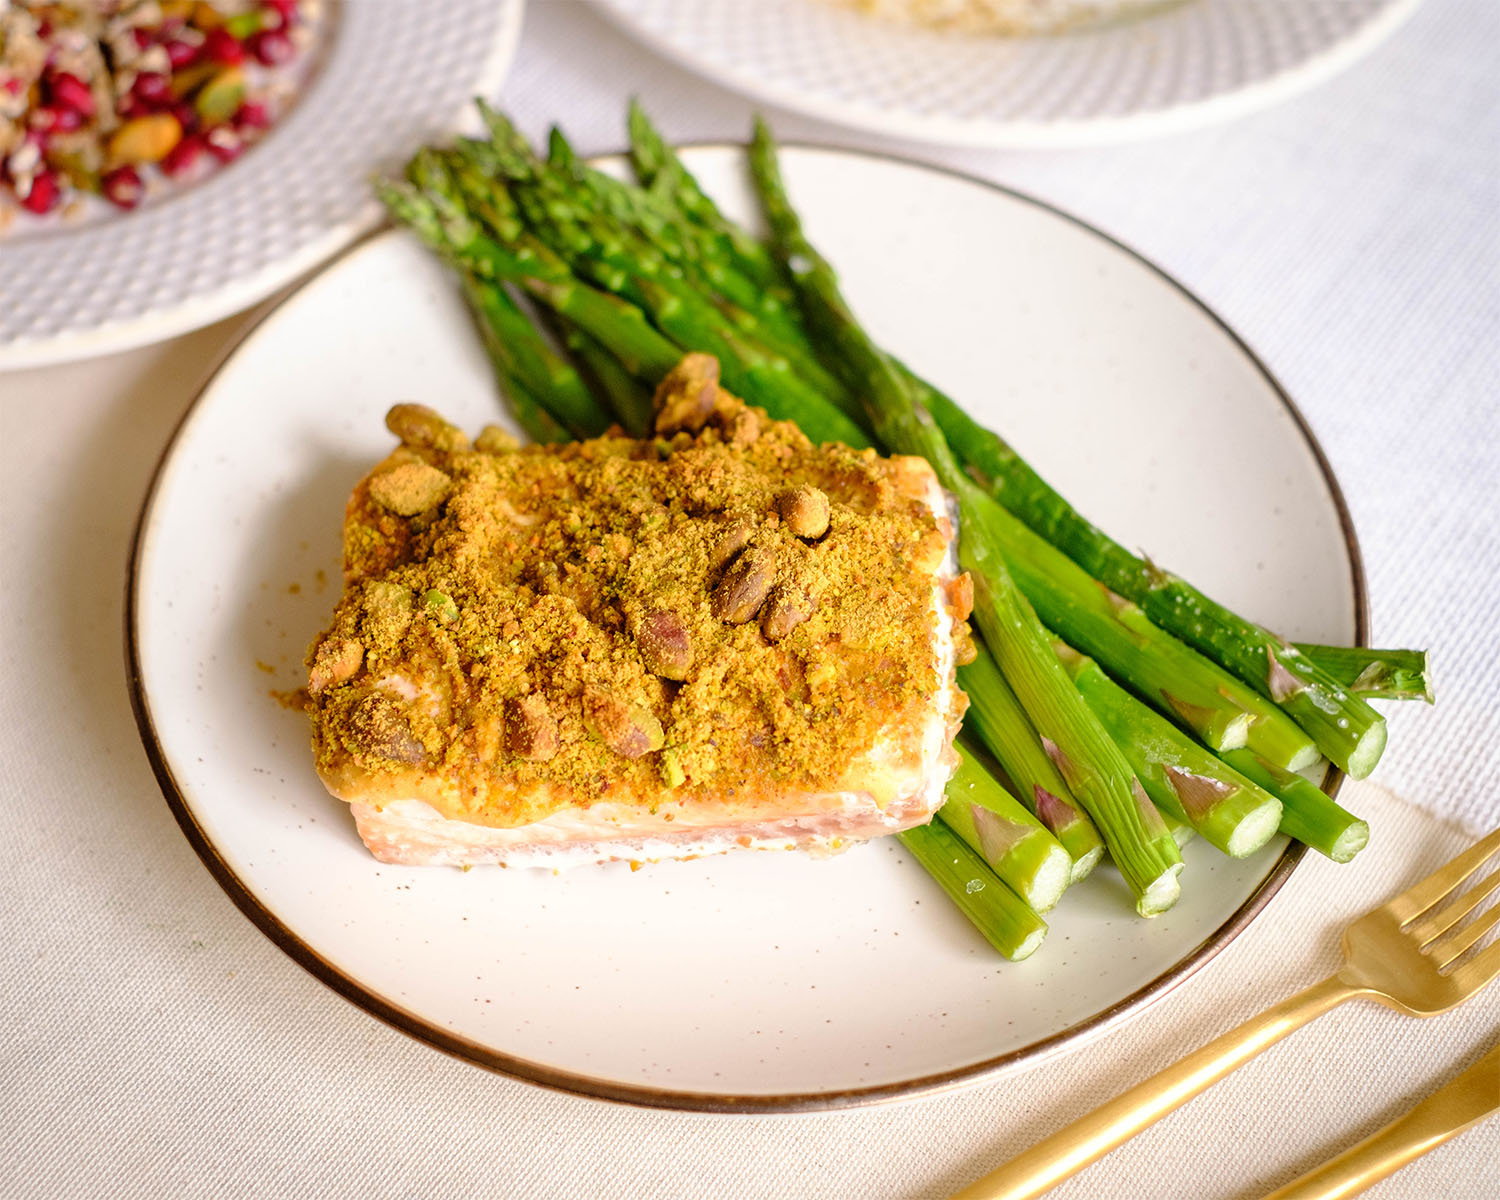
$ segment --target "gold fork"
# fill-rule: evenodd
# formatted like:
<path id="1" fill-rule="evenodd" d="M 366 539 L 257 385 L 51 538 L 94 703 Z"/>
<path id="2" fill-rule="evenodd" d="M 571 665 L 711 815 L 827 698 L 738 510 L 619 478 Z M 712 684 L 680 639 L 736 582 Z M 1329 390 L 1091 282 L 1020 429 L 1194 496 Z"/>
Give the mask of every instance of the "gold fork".
<path id="1" fill-rule="evenodd" d="M 1344 964 L 1331 976 L 1253 1018 L 1057 1132 L 958 1193 L 951 1200 L 1022 1200 L 1042 1194 L 1183 1104 L 1269 1046 L 1343 1001 L 1364 995 L 1412 1016 L 1427 1017 L 1451 1009 L 1480 990 L 1500 973 L 1500 942 L 1469 954 L 1500 919 L 1500 903 L 1460 926 L 1500 885 L 1500 869 L 1452 900 L 1456 892 L 1500 847 L 1498 829 L 1422 881 L 1353 922 L 1343 934 Z"/>

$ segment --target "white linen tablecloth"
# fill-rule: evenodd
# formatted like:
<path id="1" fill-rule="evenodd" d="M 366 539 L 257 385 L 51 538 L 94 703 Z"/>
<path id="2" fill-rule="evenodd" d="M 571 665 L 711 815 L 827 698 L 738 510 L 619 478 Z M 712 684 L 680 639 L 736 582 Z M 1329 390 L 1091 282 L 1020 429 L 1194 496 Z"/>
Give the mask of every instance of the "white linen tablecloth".
<path id="1" fill-rule="evenodd" d="M 1269 112 L 1196 134 L 1117 148 L 1018 155 L 895 145 L 773 112 L 784 137 L 874 147 L 960 168 L 1039 195 L 1120 238 L 1197 291 L 1265 359 L 1307 415 L 1342 481 L 1365 553 L 1376 642 L 1433 647 L 1441 702 L 1398 709 L 1377 785 L 1349 786 L 1343 799 L 1372 823 L 1372 847 L 1345 869 L 1311 855 L 1257 923 L 1205 969 L 1124 1028 L 1035 1070 L 927 1100 L 829 1115 L 729 1118 L 635 1110 L 543 1091 L 452 1060 L 389 1029 L 328 991 L 280 953 L 231 906 L 178 832 L 141 751 L 123 680 L 121 624 L 127 542 L 156 457 L 206 369 L 246 322 L 242 317 L 163 345 L 88 363 L 0 376 L 0 733 L 5 937 L 0 938 L 0 1196 L 220 1196 L 939 1197 L 1235 1023 L 1332 969 L 1342 924 L 1447 859 L 1473 833 L 1500 823 L 1500 720 L 1485 683 L 1500 654 L 1500 534 L 1500 90 L 1494 68 L 1500 9 L 1492 0 L 1431 0 L 1395 39 L 1335 81 Z M 1256 1197 L 1365 1135 L 1471 1062 L 1500 1036 L 1500 990 L 1424 1023 L 1357 1002 L 1326 1016 L 1054 1193 L 1067 1198 Z M 501 99 L 532 133 L 560 120 L 585 152 L 620 148 L 624 98 L 639 93 L 675 139 L 741 138 L 750 105 L 654 58 L 573 0 L 533 0 L 518 60 Z M 1500 1123 L 1492 1121 L 1375 1188 L 1378 1198 L 1490 1200 L 1500 1195 Z"/>

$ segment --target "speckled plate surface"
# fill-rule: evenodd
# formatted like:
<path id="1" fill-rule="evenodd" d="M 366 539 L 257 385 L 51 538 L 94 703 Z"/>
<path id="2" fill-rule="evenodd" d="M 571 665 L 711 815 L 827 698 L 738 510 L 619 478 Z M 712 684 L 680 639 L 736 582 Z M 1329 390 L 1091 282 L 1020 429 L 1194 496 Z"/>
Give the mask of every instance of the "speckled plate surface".
<path id="1" fill-rule="evenodd" d="M 502 412 L 482 350 L 448 273 L 403 233 L 384 233 L 350 251 L 278 307 L 233 351 L 188 414 L 161 462 L 135 541 L 127 623 L 138 721 L 163 787 L 189 840 L 243 911 L 302 965 L 378 1017 L 472 1062 L 543 1084 L 634 1103 L 719 1111 L 833 1108 L 931 1092 L 986 1078 L 1097 1036 L 1168 992 L 1258 916 L 1299 857 L 1280 840 L 1240 863 L 1190 843 L 1181 904 L 1154 922 L 1135 918 L 1121 880 L 1105 867 L 1063 899 L 1041 951 L 1020 965 L 1001 962 L 899 846 L 887 839 L 824 862 L 782 852 L 566 872 L 401 868 L 377 864 L 360 845 L 346 808 L 326 795 L 313 773 L 305 718 L 276 704 L 270 692 L 300 686 L 302 652 L 327 619 L 338 592 L 340 518 L 350 486 L 390 448 L 382 414 L 396 401 L 424 400 L 473 430 Z M 849 293 L 880 338 L 1015 442 L 1085 510 L 1244 611 L 1298 637 L 1347 642 L 1364 632 L 1358 555 L 1332 477 L 1294 409 L 1250 352 L 1189 294 L 1124 248 L 1057 212 L 991 186 L 898 161 L 792 146 L 784 165 L 813 237 L 843 269 Z M 734 213 L 750 211 L 738 148 L 693 149 L 688 163 Z M 916 209 L 942 220 L 907 221 Z"/>
<path id="2" fill-rule="evenodd" d="M 166 189 L 131 213 L 105 212 L 85 222 L 20 220 L 0 238 L 0 369 L 41 365 L 124 349 L 203 326 L 255 303 L 375 226 L 382 215 L 368 185 L 371 174 L 400 164 L 408 153 L 467 117 L 472 95 L 496 92 L 515 51 L 525 0 L 447 0 L 442 5 L 411 4 L 403 0 L 349 0 L 335 6 L 311 53 L 317 58 L 306 88 L 284 120 L 238 161 L 190 186 Z"/>
<path id="3" fill-rule="evenodd" d="M 632 34 L 684 67 L 761 100 L 833 122 L 915 140 L 982 146 L 1061 146 L 1090 144 L 1180 131 L 1245 113 L 1289 96 L 1344 69 L 1400 27 L 1419 0 L 1186 0 L 1107 26 L 1052 36 L 1010 38 L 956 33 L 896 25 L 818 0 L 594 0 Z"/>

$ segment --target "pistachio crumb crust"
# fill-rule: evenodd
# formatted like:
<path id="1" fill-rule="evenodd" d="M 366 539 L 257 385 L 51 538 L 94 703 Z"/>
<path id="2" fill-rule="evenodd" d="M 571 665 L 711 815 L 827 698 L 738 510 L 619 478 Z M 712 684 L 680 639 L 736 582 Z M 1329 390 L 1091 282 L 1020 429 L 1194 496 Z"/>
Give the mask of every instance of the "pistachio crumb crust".
<path id="1" fill-rule="evenodd" d="M 523 446 L 494 426 L 473 440 L 420 405 L 397 405 L 386 420 L 402 444 L 355 487 L 343 527 L 345 594 L 309 654 L 308 703 L 318 772 L 334 795 L 371 806 L 417 798 L 450 820 L 507 829 L 606 801 L 658 814 L 705 802 L 750 817 L 771 812 L 782 793 L 865 792 L 884 805 L 893 762 L 918 760 L 935 705 L 947 693 L 948 741 L 965 702 L 952 683 L 952 659 L 968 647 L 966 588 L 942 572 L 953 530 L 932 508 L 936 485 L 925 461 L 812 443 L 791 423 L 776 422 L 725 393 L 697 356 L 689 356 L 657 393 L 657 437 L 640 441 L 614 432 L 582 443 Z"/>

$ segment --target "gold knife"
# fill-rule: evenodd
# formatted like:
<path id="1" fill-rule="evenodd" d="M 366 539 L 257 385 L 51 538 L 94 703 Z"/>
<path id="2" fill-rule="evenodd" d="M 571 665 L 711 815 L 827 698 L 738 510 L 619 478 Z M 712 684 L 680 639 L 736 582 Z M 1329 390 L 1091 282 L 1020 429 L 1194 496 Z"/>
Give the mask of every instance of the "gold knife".
<path id="1" fill-rule="evenodd" d="M 1500 1043 L 1441 1089 L 1386 1126 L 1300 1178 L 1269 1194 L 1264 1200 L 1337 1200 L 1358 1194 L 1419 1157 L 1500 1110 Z"/>

